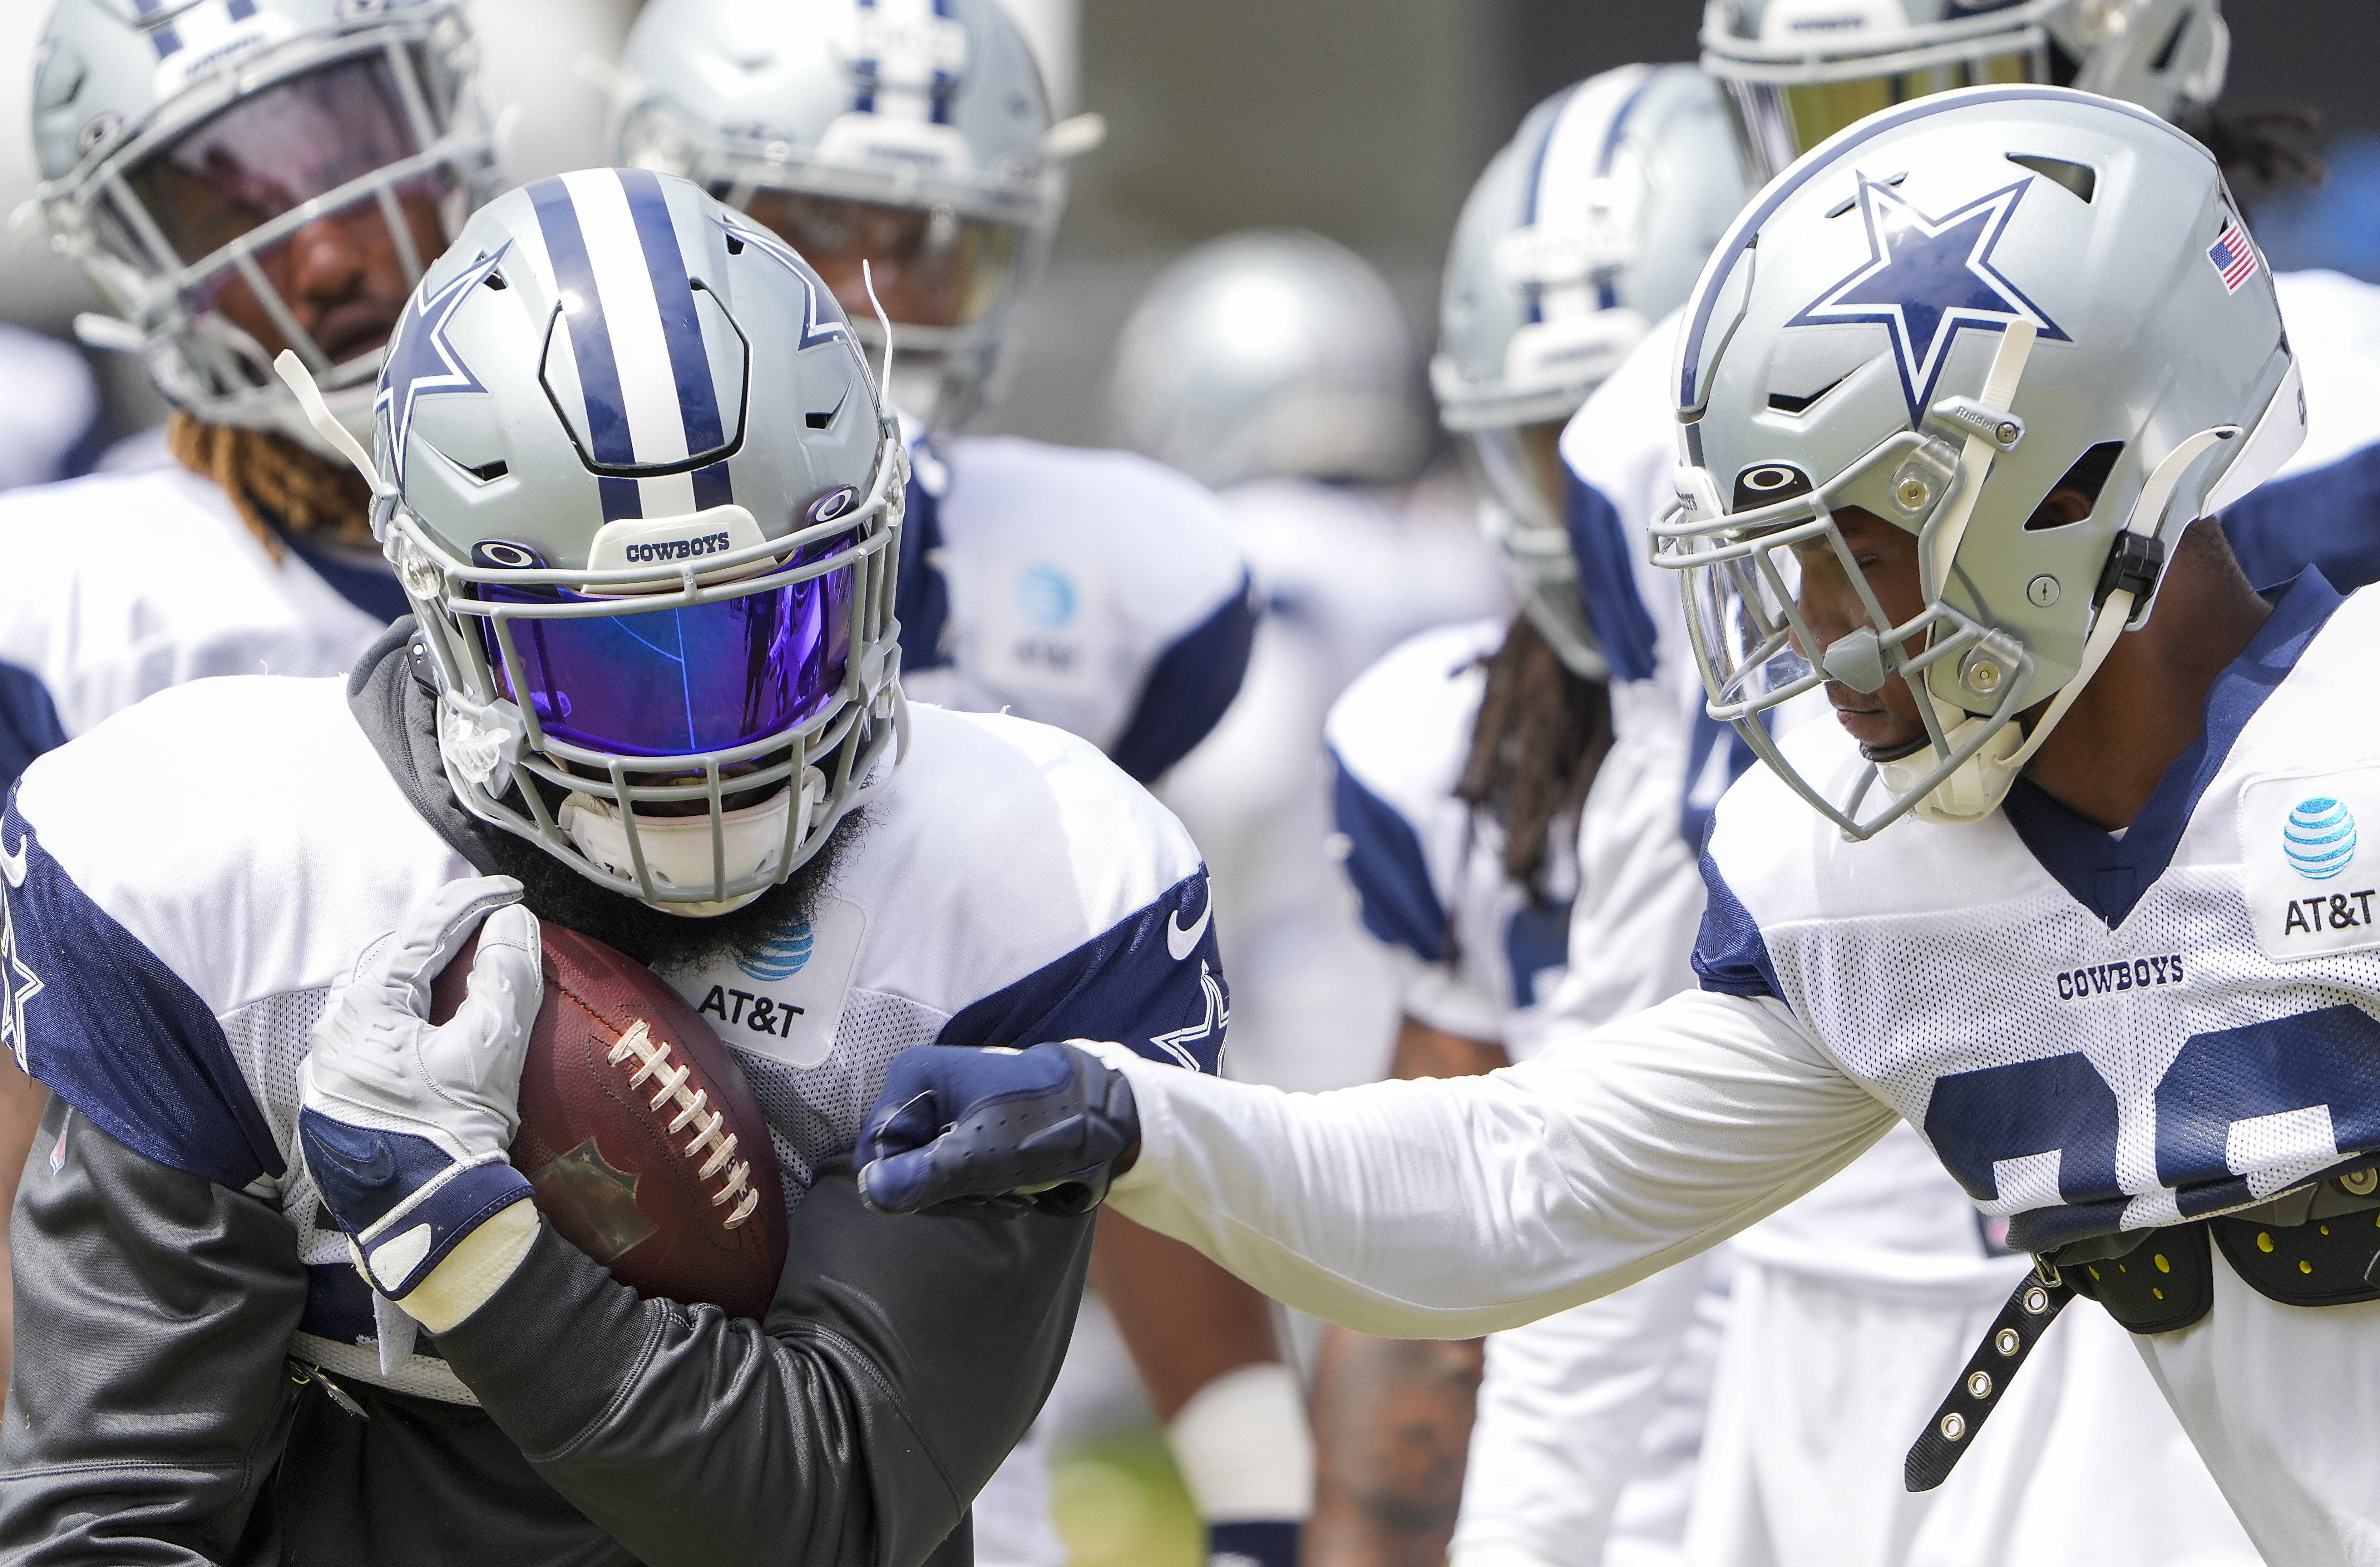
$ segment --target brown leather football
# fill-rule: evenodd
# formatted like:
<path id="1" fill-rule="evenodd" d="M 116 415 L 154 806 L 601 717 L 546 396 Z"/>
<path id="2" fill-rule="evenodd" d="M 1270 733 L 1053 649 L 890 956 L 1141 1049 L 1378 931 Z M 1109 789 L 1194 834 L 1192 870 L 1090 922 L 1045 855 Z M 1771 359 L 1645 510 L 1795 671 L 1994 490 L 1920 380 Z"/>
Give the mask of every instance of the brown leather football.
<path id="1" fill-rule="evenodd" d="M 544 998 L 536 1020 L 521 1085 L 521 1126 L 508 1156 L 535 1186 L 535 1202 L 556 1232 L 644 1296 L 717 1305 L 735 1317 L 759 1319 L 773 1297 L 786 1254 L 786 1221 L 780 1172 L 762 1113 L 733 1053 L 678 996 L 640 964 L 577 932 L 541 921 Z M 432 985 L 432 1020 L 443 1022 L 460 1006 L 476 946 L 476 937 Z"/>

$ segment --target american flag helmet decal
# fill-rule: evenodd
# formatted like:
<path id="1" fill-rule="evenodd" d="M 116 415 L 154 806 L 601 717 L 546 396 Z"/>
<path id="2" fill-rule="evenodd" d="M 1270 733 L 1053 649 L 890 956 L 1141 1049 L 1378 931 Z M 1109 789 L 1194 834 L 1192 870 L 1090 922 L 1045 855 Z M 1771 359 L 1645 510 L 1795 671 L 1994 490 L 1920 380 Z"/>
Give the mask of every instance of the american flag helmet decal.
<path id="1" fill-rule="evenodd" d="M 2246 233 L 2236 221 L 2231 221 L 2207 251 L 2208 259 L 2222 278 L 2228 292 L 2233 293 L 2256 272 L 2258 264 L 2255 250 Z"/>

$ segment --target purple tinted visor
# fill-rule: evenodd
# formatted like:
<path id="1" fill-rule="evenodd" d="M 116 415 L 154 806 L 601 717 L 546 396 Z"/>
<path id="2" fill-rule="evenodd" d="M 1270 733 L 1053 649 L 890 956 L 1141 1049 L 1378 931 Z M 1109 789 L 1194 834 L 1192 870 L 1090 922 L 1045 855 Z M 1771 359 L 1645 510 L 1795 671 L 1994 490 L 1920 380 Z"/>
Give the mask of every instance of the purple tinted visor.
<path id="1" fill-rule="evenodd" d="M 548 737 L 593 751 L 620 755 L 674 757 L 725 750 L 786 735 L 818 713 L 843 684 L 849 654 L 855 573 L 845 568 L 771 589 L 686 606 L 570 617 L 512 615 L 503 617 L 516 657 L 503 657 L 494 619 L 483 620 L 481 633 L 501 695 L 532 711 Z M 482 582 L 479 594 L 485 602 L 519 604 L 613 602 L 557 589 L 516 589 Z"/>

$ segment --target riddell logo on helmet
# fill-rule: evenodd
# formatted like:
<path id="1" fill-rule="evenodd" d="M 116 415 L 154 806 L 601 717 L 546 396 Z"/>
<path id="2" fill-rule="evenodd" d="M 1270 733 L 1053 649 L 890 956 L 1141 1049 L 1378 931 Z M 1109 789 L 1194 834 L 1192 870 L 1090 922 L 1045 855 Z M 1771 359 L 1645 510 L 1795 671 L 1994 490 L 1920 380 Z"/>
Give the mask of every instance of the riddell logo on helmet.
<path id="1" fill-rule="evenodd" d="M 627 544 L 623 551 L 627 562 L 638 564 L 685 560 L 725 553 L 731 548 L 731 535 L 722 531 L 690 539 Z"/>

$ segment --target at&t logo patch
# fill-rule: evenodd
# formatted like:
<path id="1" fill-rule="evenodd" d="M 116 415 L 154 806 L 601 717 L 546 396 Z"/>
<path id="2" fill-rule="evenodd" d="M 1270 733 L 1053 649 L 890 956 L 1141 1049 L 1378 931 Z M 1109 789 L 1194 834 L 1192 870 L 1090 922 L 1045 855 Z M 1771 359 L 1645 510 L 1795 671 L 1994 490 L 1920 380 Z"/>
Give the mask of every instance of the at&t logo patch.
<path id="1" fill-rule="evenodd" d="M 2380 808 L 2380 768 L 2349 772 L 2255 780 L 2242 787 L 2240 823 L 2242 888 L 2262 954 L 2284 961 L 2379 947 L 2380 866 L 2363 866 L 2358 816 Z"/>

